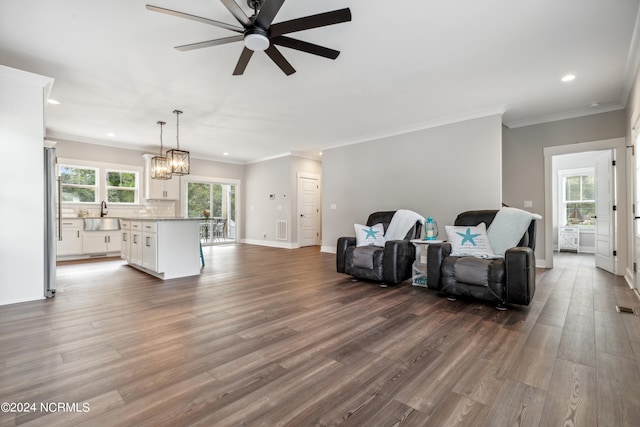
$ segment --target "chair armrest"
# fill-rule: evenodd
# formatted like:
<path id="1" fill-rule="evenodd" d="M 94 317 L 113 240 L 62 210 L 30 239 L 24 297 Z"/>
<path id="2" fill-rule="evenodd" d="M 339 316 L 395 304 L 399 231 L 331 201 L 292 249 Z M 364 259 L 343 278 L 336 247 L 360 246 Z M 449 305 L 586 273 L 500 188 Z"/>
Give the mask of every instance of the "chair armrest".
<path id="1" fill-rule="evenodd" d="M 356 237 L 340 237 L 337 242 L 336 263 L 337 272 L 345 273 L 345 259 L 346 249 L 351 246 L 356 246 Z"/>
<path id="2" fill-rule="evenodd" d="M 383 278 L 385 283 L 392 284 L 398 284 L 411 277 L 411 270 L 415 257 L 415 246 L 408 240 L 392 240 L 385 243 L 383 259 Z"/>
<path id="3" fill-rule="evenodd" d="M 533 250 L 528 247 L 516 247 L 508 249 L 505 253 L 505 299 L 507 303 L 511 303 L 523 305 L 529 305 L 535 293 L 535 256 Z"/>
<path id="4" fill-rule="evenodd" d="M 441 266 L 444 259 L 450 255 L 452 248 L 451 243 L 434 243 L 429 245 L 427 251 L 427 285 L 429 289 L 440 290 L 441 288 Z"/>

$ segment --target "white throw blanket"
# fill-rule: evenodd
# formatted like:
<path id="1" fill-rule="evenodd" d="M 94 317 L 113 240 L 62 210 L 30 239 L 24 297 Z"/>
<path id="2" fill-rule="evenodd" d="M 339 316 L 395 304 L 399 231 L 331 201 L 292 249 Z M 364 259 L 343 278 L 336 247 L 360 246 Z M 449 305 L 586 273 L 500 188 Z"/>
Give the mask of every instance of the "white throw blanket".
<path id="1" fill-rule="evenodd" d="M 543 217 L 537 214 L 511 207 L 502 207 L 498 212 L 487 231 L 489 242 L 493 251 L 497 255 L 504 256 L 506 250 L 516 246 L 528 228 L 532 220 L 541 220 Z"/>
<path id="2" fill-rule="evenodd" d="M 392 240 L 402 240 L 413 226 L 419 221 L 423 222 L 425 218 L 414 211 L 401 209 L 396 211 L 392 218 L 385 235 L 385 240 L 389 241 Z"/>

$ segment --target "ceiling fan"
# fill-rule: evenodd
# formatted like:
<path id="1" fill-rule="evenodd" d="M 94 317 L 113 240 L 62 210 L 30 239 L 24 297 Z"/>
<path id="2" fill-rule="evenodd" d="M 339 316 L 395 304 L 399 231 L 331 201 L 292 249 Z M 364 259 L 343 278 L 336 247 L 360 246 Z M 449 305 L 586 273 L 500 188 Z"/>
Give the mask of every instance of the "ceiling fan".
<path id="1" fill-rule="evenodd" d="M 181 51 L 186 51 L 240 41 L 244 41 L 244 47 L 232 75 L 239 75 L 243 74 L 254 51 L 264 51 L 286 75 L 292 75 L 296 71 L 276 47 L 276 45 L 290 48 L 331 59 L 336 59 L 340 52 L 329 48 L 285 36 L 285 34 L 351 21 L 351 14 L 350 9 L 346 8 L 276 23 L 272 23 L 285 0 L 247 0 L 247 5 L 255 12 L 249 18 L 234 0 L 220 0 L 223 4 L 242 26 L 242 27 L 152 5 L 145 5 L 148 10 L 175 16 L 207 24 L 237 32 L 239 35 L 207 41 L 178 46 L 174 47 Z"/>

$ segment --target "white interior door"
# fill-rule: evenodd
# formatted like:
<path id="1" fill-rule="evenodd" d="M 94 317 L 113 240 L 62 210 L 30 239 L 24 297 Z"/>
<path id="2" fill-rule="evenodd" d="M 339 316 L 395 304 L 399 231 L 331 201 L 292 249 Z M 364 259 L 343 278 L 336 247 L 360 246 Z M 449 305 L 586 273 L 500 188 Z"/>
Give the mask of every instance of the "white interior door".
<path id="1" fill-rule="evenodd" d="M 298 176 L 298 212 L 299 216 L 298 229 L 298 236 L 300 247 L 319 245 L 319 180 L 315 178 Z"/>
<path id="2" fill-rule="evenodd" d="M 596 215 L 595 228 L 595 265 L 600 268 L 612 273 L 616 273 L 614 252 L 615 248 L 614 233 L 615 213 L 612 207 L 615 205 L 614 194 L 614 176 L 613 155 L 612 150 L 605 150 L 598 158 L 596 162 L 594 182 L 595 182 Z"/>

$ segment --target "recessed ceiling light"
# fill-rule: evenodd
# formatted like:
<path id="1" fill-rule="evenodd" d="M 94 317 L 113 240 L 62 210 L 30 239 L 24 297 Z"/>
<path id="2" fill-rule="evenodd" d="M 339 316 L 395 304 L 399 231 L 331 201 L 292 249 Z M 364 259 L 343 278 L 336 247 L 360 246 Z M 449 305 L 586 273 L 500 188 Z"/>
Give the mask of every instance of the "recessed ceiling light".
<path id="1" fill-rule="evenodd" d="M 323 154 L 323 152 L 320 151 L 319 154 L 321 157 Z"/>
<path id="2" fill-rule="evenodd" d="M 573 81 L 576 77 L 576 76 L 572 74 L 568 74 L 564 76 L 563 76 L 561 80 L 563 82 L 568 82 Z"/>
<path id="3" fill-rule="evenodd" d="M 591 109 L 592 108 L 595 108 L 601 105 L 600 104 L 599 102 L 594 102 L 590 104 Z"/>
<path id="4" fill-rule="evenodd" d="M 224 152 L 223 154 L 224 156 L 228 156 L 230 154 L 228 152 Z"/>
<path id="5" fill-rule="evenodd" d="M 51 99 L 51 98 L 47 100 L 47 103 L 53 105 L 59 105 L 60 103 L 60 102 L 54 99 Z"/>
<path id="6" fill-rule="evenodd" d="M 111 137 L 115 137 L 115 134 L 110 132 L 106 134 L 108 135 L 106 136 Z"/>

